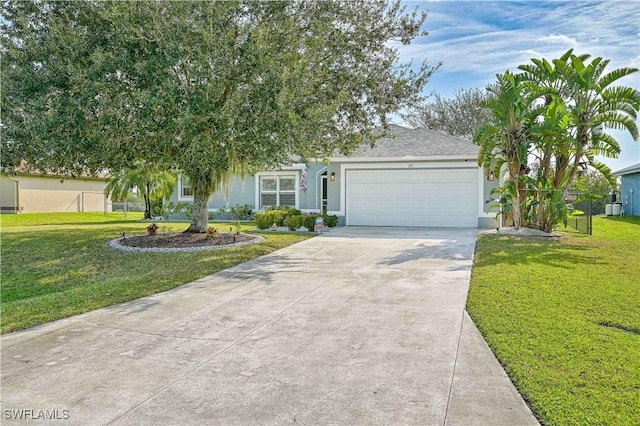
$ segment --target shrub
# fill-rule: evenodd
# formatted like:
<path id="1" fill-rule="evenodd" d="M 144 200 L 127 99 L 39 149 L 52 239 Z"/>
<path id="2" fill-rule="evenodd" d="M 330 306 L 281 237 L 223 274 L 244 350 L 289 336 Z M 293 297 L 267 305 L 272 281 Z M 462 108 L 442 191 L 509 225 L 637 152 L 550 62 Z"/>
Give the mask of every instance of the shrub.
<path id="1" fill-rule="evenodd" d="M 259 229 L 266 229 L 271 227 L 275 222 L 277 226 L 285 226 L 284 221 L 287 217 L 292 216 L 301 216 L 302 212 L 296 208 L 286 207 L 288 208 L 278 209 L 269 208 L 263 212 L 256 212 L 255 217 L 256 224 Z"/>
<path id="2" fill-rule="evenodd" d="M 225 216 L 227 212 L 227 210 L 225 206 L 221 206 L 223 207 L 218 208 L 216 212 L 216 213 L 220 219 L 221 218 Z"/>
<path id="3" fill-rule="evenodd" d="M 322 215 L 318 214 L 311 214 L 304 217 L 304 225 L 309 231 L 313 231 L 315 226 L 315 222 L 318 217 L 322 217 L 323 219 L 324 226 L 333 227 L 337 226 L 338 222 L 338 217 L 335 215 L 327 215 L 326 213 Z"/>
<path id="4" fill-rule="evenodd" d="M 192 217 L 192 204 L 188 202 L 179 202 L 175 204 L 173 202 L 169 202 L 167 205 L 162 207 L 161 213 L 162 217 L 167 220 L 173 215 L 176 214 L 184 213 L 185 219 L 190 220 Z"/>
<path id="5" fill-rule="evenodd" d="M 156 223 L 154 223 L 152 224 L 147 226 L 146 230 L 147 228 L 148 235 L 156 235 L 158 231 L 159 227 Z"/>
<path id="6" fill-rule="evenodd" d="M 255 218 L 256 226 L 260 229 L 267 229 L 271 227 L 274 222 L 278 226 L 284 226 L 285 214 L 280 210 L 268 210 L 263 212 L 259 212 L 255 214 Z"/>
<path id="7" fill-rule="evenodd" d="M 217 231 L 215 227 L 211 226 L 209 226 L 207 230 L 207 237 L 209 238 L 213 238 L 215 235 Z"/>
<path id="8" fill-rule="evenodd" d="M 317 217 L 321 216 L 317 214 L 311 214 L 304 217 L 304 225 L 309 231 L 313 231 L 315 226 L 315 221 Z"/>
<path id="9" fill-rule="evenodd" d="M 289 215 L 302 215 L 302 213 L 300 210 L 290 206 L 271 206 L 266 209 L 268 211 L 274 210 L 285 211 L 289 212 L 288 216 Z"/>
<path id="10" fill-rule="evenodd" d="M 301 215 L 290 215 L 284 219 L 284 225 L 287 226 L 290 231 L 295 231 L 301 227 L 304 221 L 304 217 Z"/>
<path id="11" fill-rule="evenodd" d="M 231 216 L 236 220 L 245 220 L 250 218 L 252 211 L 253 207 L 247 203 L 242 205 L 238 204 L 230 209 Z"/>
<path id="12" fill-rule="evenodd" d="M 151 216 L 154 217 L 159 216 L 163 216 L 164 208 L 164 204 L 162 199 L 158 199 L 151 202 Z"/>
<path id="13" fill-rule="evenodd" d="M 323 214 L 324 224 L 328 227 L 333 227 L 337 226 L 338 222 L 338 217 L 335 215 L 329 215 L 325 213 Z"/>

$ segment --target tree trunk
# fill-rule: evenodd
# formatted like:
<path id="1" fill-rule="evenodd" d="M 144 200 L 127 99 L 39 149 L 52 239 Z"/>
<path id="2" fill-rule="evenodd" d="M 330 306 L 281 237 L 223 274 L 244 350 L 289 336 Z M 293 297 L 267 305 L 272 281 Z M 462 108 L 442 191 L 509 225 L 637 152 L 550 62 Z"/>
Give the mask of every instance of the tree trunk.
<path id="1" fill-rule="evenodd" d="M 145 211 L 144 215 L 144 219 L 151 219 L 151 204 L 149 190 L 149 186 L 148 182 L 145 186 L 144 195 Z"/>
<path id="2" fill-rule="evenodd" d="M 519 229 L 522 224 L 522 215 L 521 204 L 522 206 L 521 194 L 519 178 L 520 167 L 520 163 L 517 162 L 509 165 L 510 170 L 509 171 L 511 180 L 513 181 L 514 187 L 514 192 L 512 196 L 512 212 L 513 224 L 515 229 Z"/>
<path id="3" fill-rule="evenodd" d="M 512 206 L 512 215 L 514 227 L 516 229 L 520 229 L 521 225 L 521 212 L 519 198 L 519 191 L 518 193 L 517 191 L 516 196 L 513 197 Z"/>
<path id="4" fill-rule="evenodd" d="M 205 194 L 200 190 L 196 190 L 194 185 L 194 200 L 192 210 L 192 217 L 190 227 L 184 232 L 193 233 L 206 233 L 208 228 L 208 199 L 210 194 Z"/>

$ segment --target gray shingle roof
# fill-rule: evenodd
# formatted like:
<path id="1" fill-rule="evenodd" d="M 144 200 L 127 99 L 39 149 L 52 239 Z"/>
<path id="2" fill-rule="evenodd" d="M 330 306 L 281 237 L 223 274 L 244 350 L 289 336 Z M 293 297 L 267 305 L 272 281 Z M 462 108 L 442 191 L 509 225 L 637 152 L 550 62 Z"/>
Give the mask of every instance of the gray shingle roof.
<path id="1" fill-rule="evenodd" d="M 620 170 L 612 173 L 615 175 L 618 176 L 627 175 L 625 174 L 639 173 L 640 171 L 640 163 L 638 163 Z"/>
<path id="2" fill-rule="evenodd" d="M 364 145 L 359 152 L 354 153 L 351 157 L 388 158 L 446 156 L 463 156 L 475 158 L 479 150 L 478 146 L 465 139 L 434 130 L 423 128 L 408 128 L 396 125 L 390 125 L 390 131 L 396 138 L 385 138 L 378 140 L 373 148 Z M 342 154 L 335 157 L 344 157 Z"/>

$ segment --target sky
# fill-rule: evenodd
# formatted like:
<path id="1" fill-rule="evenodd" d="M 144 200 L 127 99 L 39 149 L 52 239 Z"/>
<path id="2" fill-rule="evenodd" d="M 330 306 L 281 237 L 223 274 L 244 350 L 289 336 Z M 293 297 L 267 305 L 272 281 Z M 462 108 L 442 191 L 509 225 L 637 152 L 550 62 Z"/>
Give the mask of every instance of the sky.
<path id="1" fill-rule="evenodd" d="M 517 65 L 531 63 L 531 58 L 556 59 L 572 47 L 575 54 L 585 54 L 610 60 L 607 71 L 623 67 L 640 68 L 640 1 L 628 0 L 588 1 L 584 0 L 564 1 L 404 1 L 409 12 L 415 7 L 429 13 L 423 28 L 430 34 L 416 39 L 408 46 L 397 45 L 401 63 L 421 64 L 426 59 L 431 66 L 443 62 L 425 88 L 424 95 L 434 92 L 450 98 L 457 89 L 483 88 L 495 81 L 496 74 L 509 70 L 517 71 Z M 615 171 L 640 162 L 640 141 L 634 141 L 628 132 L 609 131 L 620 143 L 622 151 L 618 159 L 597 158 Z M 640 90 L 640 71 L 616 82 Z"/>

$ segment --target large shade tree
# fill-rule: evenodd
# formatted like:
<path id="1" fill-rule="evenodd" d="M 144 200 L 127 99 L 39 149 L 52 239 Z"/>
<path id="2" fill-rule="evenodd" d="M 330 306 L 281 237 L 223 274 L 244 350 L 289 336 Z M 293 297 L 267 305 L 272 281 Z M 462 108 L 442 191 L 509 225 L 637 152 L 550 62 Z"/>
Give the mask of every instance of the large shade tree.
<path id="1" fill-rule="evenodd" d="M 21 163 L 42 170 L 72 173 L 96 172 L 104 168 L 127 169 L 141 160 L 166 170 L 178 169 L 189 178 L 195 196 L 191 232 L 206 232 L 208 197 L 232 175 L 284 164 L 294 156 L 323 159 L 338 151 L 349 154 L 363 143 L 372 143 L 387 132 L 387 115 L 420 100 L 420 93 L 434 69 L 425 62 L 417 69 L 398 63 L 397 43 L 409 44 L 416 36 L 427 35 L 422 29 L 426 14 L 407 13 L 398 1 L 375 1 L 81 2 L 11 1 L 3 4 L 2 38 L 4 59 L 2 104 L 4 132 L 2 166 L 6 169 Z"/>
<path id="2" fill-rule="evenodd" d="M 432 94 L 433 98 L 422 104 L 414 106 L 401 116 L 409 124 L 416 127 L 425 127 L 431 129 L 443 131 L 451 135 L 463 137 L 471 141 L 476 131 L 490 116 L 490 112 L 484 105 L 492 96 L 489 92 L 479 88 L 457 90 L 451 98 L 447 98 L 438 93 Z"/>

